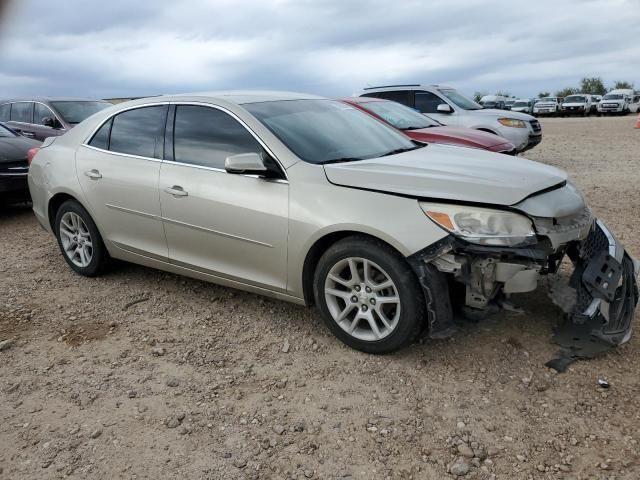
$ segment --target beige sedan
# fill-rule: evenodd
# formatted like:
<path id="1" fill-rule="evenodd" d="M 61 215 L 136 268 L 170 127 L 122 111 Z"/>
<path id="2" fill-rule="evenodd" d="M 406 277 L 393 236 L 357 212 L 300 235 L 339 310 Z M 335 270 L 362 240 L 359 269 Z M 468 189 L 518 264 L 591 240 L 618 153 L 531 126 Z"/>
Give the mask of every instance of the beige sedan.
<path id="1" fill-rule="evenodd" d="M 318 308 L 330 329 L 349 346 L 371 353 L 387 353 L 409 344 L 423 328 L 433 337 L 442 338 L 454 332 L 453 307 L 475 318 L 494 312 L 513 293 L 534 290 L 539 275 L 549 273 L 567 254 L 578 268 L 601 268 L 600 250 L 611 256 L 612 286 L 598 290 L 588 283 L 573 314 L 591 313 L 594 318 L 620 311 L 601 331 L 602 340 L 620 343 L 628 339 L 636 299 L 633 261 L 602 223 L 595 223 L 586 204 L 562 171 L 537 163 L 473 149 L 418 143 L 347 104 L 315 96 L 276 92 L 226 92 L 213 94 L 156 97 L 121 104 L 97 113 L 60 138 L 47 139 L 30 166 L 29 180 L 34 212 L 42 226 L 56 235 L 64 259 L 74 271 L 90 277 L 102 273 L 112 257 Z M 607 240 L 587 252 L 580 245 Z"/>

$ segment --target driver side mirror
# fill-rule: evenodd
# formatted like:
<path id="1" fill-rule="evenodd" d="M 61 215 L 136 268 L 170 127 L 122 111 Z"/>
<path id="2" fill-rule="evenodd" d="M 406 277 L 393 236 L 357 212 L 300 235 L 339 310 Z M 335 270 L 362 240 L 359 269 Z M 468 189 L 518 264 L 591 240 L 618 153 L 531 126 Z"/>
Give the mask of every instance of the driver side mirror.
<path id="1" fill-rule="evenodd" d="M 60 127 L 59 122 L 55 119 L 51 117 L 44 117 L 42 120 L 42 124 L 45 126 L 52 128 L 58 128 Z"/>
<path id="2" fill-rule="evenodd" d="M 438 113 L 442 113 L 449 114 L 453 112 L 453 110 L 451 106 L 445 103 L 441 104 L 439 104 L 436 109 Z"/>
<path id="3" fill-rule="evenodd" d="M 245 153 L 230 156 L 225 159 L 225 169 L 228 173 L 235 174 L 252 174 L 264 176 L 269 172 L 269 170 L 262 156 L 257 153 Z"/>

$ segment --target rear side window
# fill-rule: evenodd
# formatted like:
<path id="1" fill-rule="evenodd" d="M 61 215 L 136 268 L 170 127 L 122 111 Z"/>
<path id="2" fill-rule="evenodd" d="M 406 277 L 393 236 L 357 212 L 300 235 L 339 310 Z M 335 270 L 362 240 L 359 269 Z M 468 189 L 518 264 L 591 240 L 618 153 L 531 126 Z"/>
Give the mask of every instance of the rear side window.
<path id="1" fill-rule="evenodd" d="M 115 152 L 151 158 L 162 158 L 164 139 L 164 132 L 168 105 L 159 105 L 129 110 L 119 114 L 113 118 L 109 143 L 109 150 Z"/>
<path id="2" fill-rule="evenodd" d="M 12 104 L 10 119 L 13 121 L 27 123 L 33 123 L 33 112 L 34 104 L 31 102 L 18 102 Z"/>
<path id="3" fill-rule="evenodd" d="M 437 113 L 437 106 L 441 104 L 446 104 L 446 102 L 436 95 L 430 92 L 416 92 L 415 97 L 415 108 L 422 113 Z"/>
<path id="4" fill-rule="evenodd" d="M 0 106 L 0 121 L 5 122 L 9 121 L 10 119 L 11 104 L 5 104 Z"/>
<path id="5" fill-rule="evenodd" d="M 378 98 L 382 98 L 388 100 L 397 102 L 407 106 L 411 106 L 410 105 L 409 91 L 393 91 L 381 92 L 378 94 Z"/>
<path id="6" fill-rule="evenodd" d="M 100 128 L 94 135 L 88 145 L 105 150 L 109 150 L 109 143 L 112 121 L 113 123 L 113 119 L 111 119 L 104 124 Z"/>
<path id="7" fill-rule="evenodd" d="M 198 106 L 178 105 L 176 109 L 174 128 L 174 160 L 177 162 L 214 168 L 224 169 L 224 165 L 226 157 L 237 154 L 248 153 L 262 153 L 262 147 L 249 131 L 236 120 L 226 113 L 213 108 Z"/>

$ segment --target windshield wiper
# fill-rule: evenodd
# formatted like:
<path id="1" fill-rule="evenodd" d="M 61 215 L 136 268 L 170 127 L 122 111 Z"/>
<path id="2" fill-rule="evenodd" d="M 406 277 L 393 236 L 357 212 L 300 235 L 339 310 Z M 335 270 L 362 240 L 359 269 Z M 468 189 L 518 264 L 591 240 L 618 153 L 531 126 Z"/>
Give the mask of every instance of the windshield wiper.
<path id="1" fill-rule="evenodd" d="M 413 147 L 402 148 L 396 149 L 381 155 L 379 156 L 382 157 L 389 156 L 398 154 L 424 147 L 426 145 L 422 144 L 421 145 L 417 145 Z"/>
<path id="2" fill-rule="evenodd" d="M 362 158 L 356 157 L 342 157 L 340 158 L 332 159 L 322 162 L 323 165 L 330 164 L 339 163 L 343 163 L 356 161 L 363 160 Z"/>

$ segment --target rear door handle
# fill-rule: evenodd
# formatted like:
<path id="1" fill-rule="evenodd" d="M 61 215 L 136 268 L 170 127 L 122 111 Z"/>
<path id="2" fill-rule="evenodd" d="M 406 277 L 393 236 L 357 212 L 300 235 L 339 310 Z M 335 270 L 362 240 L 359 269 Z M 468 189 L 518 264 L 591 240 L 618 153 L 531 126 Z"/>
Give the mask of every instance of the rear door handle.
<path id="1" fill-rule="evenodd" d="M 102 178 L 102 174 L 97 170 L 96 169 L 92 169 L 92 170 L 87 171 L 86 170 L 85 175 L 91 179 L 96 180 L 100 179 Z"/>
<path id="2" fill-rule="evenodd" d="M 181 186 L 175 185 L 167 188 L 166 187 L 164 191 L 169 194 L 174 196 L 175 197 L 183 197 L 188 196 L 188 192 L 184 190 Z"/>

